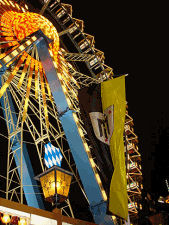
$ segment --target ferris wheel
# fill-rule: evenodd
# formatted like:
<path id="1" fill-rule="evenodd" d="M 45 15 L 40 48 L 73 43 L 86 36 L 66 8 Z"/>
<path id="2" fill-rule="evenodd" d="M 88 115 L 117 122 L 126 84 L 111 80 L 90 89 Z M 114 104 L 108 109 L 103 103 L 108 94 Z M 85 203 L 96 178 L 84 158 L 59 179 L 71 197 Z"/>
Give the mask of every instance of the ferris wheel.
<path id="1" fill-rule="evenodd" d="M 93 84 L 98 84 L 103 81 L 110 79 L 113 75 L 112 69 L 104 64 L 104 53 L 94 48 L 94 37 L 83 32 L 83 21 L 72 18 L 72 9 L 71 5 L 60 3 L 60 1 L 39 1 L 39 9 L 35 10 L 33 5 L 25 1 L 13 1 L 1 0 L 0 17 L 0 87 L 0 97 L 3 114 L 3 118 L 6 123 L 8 132 L 7 176 L 6 181 L 6 198 L 24 203 L 26 201 L 28 205 L 39 208 L 43 208 L 45 204 L 42 199 L 36 182 L 33 178 L 35 174 L 43 173 L 46 169 L 44 163 L 44 145 L 50 143 L 59 148 L 63 156 L 63 166 L 74 174 L 70 191 L 77 185 L 82 197 L 91 210 L 96 222 L 100 220 L 97 212 L 98 208 L 108 219 L 108 224 L 113 224 L 113 220 L 111 216 L 107 215 L 105 211 L 108 197 L 103 182 L 102 184 L 99 168 L 84 126 L 79 107 L 78 90 L 84 87 L 88 87 Z M 74 217 L 74 208 L 72 199 L 67 199 L 58 206 L 64 214 Z M 102 207 L 92 205 L 95 200 L 95 205 L 98 203 L 103 203 Z"/>

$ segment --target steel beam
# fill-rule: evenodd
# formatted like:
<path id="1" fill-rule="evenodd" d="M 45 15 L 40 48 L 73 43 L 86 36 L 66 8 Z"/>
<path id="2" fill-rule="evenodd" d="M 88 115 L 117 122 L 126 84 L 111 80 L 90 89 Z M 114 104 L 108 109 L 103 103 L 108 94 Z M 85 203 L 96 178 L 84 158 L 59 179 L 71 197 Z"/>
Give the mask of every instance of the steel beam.
<path id="1" fill-rule="evenodd" d="M 95 220 L 96 224 L 114 225 L 113 221 L 110 216 L 106 215 L 107 203 L 103 198 L 100 188 L 95 176 L 94 171 L 89 160 L 89 158 L 83 144 L 83 142 L 79 133 L 77 124 L 74 119 L 74 112 L 70 109 L 68 104 L 64 93 L 56 70 L 51 57 L 48 50 L 48 43 L 44 39 L 38 43 L 37 47 L 42 64 L 49 83 L 54 100 L 56 104 L 57 110 L 60 116 L 60 120 L 67 139 L 75 162 L 82 182 L 87 196 L 89 201 L 91 211 Z M 48 60 L 45 59 L 48 58 Z"/>
<path id="2" fill-rule="evenodd" d="M 39 191 L 37 186 L 37 182 L 33 179 L 34 175 L 33 169 L 31 163 L 28 153 L 26 145 L 22 143 L 23 146 L 22 151 L 24 152 L 18 152 L 16 156 L 16 154 L 14 154 L 15 164 L 16 162 L 16 167 L 22 167 L 22 174 L 23 172 L 22 181 L 23 189 L 25 194 L 26 200 L 28 205 L 34 207 L 43 209 L 44 207 L 41 197 L 42 196 L 35 194 L 40 192 Z M 4 97 L 0 98 L 1 105 L 3 109 L 4 119 L 5 117 L 7 123 L 8 120 L 13 121 L 14 126 L 6 126 L 10 127 L 9 133 L 15 132 L 15 129 L 14 129 L 17 125 L 17 117 L 15 111 L 14 105 L 13 104 L 11 95 L 9 91 L 6 92 L 8 93 L 6 93 L 8 97 L 10 108 L 10 113 L 8 113 L 8 119 L 5 110 L 5 106 Z M 18 140 L 20 139 L 20 134 L 18 133 L 11 147 L 11 151 L 14 152 L 18 149 L 20 148 L 21 150 L 21 144 Z M 2 86 L 2 82 L 1 80 L 2 76 L 5 72 L 6 71 L 1 69 L 0 72 L 0 86 Z M 21 173 L 19 168 L 18 172 L 21 179 Z M 21 156 L 21 154 L 22 156 L 22 166 L 20 162 Z"/>

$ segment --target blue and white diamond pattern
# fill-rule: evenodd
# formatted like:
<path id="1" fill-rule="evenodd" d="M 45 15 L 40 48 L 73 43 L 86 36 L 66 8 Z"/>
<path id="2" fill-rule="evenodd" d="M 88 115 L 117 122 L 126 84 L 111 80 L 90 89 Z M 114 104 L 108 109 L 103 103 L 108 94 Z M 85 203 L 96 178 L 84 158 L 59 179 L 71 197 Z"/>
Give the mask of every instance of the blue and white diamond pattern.
<path id="1" fill-rule="evenodd" d="M 44 145 L 45 149 L 45 155 L 44 159 L 45 165 L 49 168 L 50 168 L 55 165 L 59 166 L 60 168 L 61 166 L 61 162 L 63 157 L 60 151 L 60 149 L 55 147 L 49 142 L 49 143 Z"/>

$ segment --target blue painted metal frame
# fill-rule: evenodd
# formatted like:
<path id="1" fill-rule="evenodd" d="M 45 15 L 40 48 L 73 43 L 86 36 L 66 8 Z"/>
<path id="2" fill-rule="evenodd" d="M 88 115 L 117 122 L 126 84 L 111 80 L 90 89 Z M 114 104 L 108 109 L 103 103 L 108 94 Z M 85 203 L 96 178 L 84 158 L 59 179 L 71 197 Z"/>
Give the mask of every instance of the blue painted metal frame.
<path id="1" fill-rule="evenodd" d="M 34 178 L 34 174 L 32 166 L 27 149 L 26 145 L 23 143 L 23 156 L 22 161 L 23 169 L 23 188 L 25 195 L 26 200 L 28 205 L 33 207 L 38 208 L 44 209 L 44 205 L 41 197 L 42 196 L 35 194 L 40 192 L 37 186 L 37 182 L 32 178 Z M 4 74 L 8 67 L 7 66 L 8 63 L 15 58 L 24 51 L 28 49 L 28 48 L 32 48 L 34 44 L 38 44 L 43 38 L 42 36 L 43 34 L 41 30 L 35 32 L 28 37 L 24 40 L 23 40 L 22 44 L 28 40 L 28 38 L 31 38 L 32 36 L 36 36 L 38 40 L 33 41 L 31 44 L 24 48 L 24 50 L 20 51 L 19 52 L 15 57 L 10 59 L 10 61 L 4 64 L 3 59 L 3 57 L 0 61 L 0 65 L 2 66 L 0 70 L 0 86 L 2 86 L 1 76 Z M 8 115 L 12 117 L 9 119 L 13 120 L 15 126 L 17 123 L 17 118 L 15 113 L 15 109 L 13 104 L 11 95 L 9 91 L 7 89 L 7 93 L 11 110 L 13 113 L 10 115 Z M 14 151 L 18 148 L 20 148 L 20 144 L 17 140 L 17 138 L 16 138 L 13 143 L 11 150 Z M 6 118 L 6 116 L 4 108 L 4 99 L 2 96 L 0 100 L 3 111 L 4 117 L 8 122 L 8 118 Z M 20 163 L 16 155 L 14 153 L 14 157 L 16 165 L 18 168 L 20 166 Z M 10 132 L 14 132 L 12 126 Z M 18 172 L 20 176 L 20 171 L 19 168 Z M 21 157 L 18 152 L 19 159 Z M 18 139 L 20 134 L 18 132 Z M 50 39 L 46 39 L 47 42 Z M 15 49 L 16 51 L 19 47 Z M 32 193 L 30 194 L 27 193 Z"/>
<path id="2" fill-rule="evenodd" d="M 72 110 L 70 110 L 59 79 L 57 75 L 57 72 L 53 64 L 53 62 L 48 50 L 48 44 L 44 36 L 43 40 L 37 44 L 38 52 L 50 86 L 52 94 L 54 98 L 56 104 L 57 110 L 60 116 L 60 120 L 67 139 L 77 168 L 86 193 L 89 201 L 91 211 L 94 217 L 95 222 L 98 224 L 112 225 L 114 224 L 110 216 L 106 215 L 107 206 L 107 202 L 104 201 L 100 188 L 96 180 L 94 172 L 92 168 L 87 154 L 84 148 L 83 143 L 78 131 L 78 128 L 75 121 L 74 122 L 73 114 Z"/>
<path id="3" fill-rule="evenodd" d="M 38 194 L 39 195 L 35 194 L 40 192 L 37 186 L 37 182 L 32 178 L 34 178 L 34 174 L 30 159 L 28 153 L 26 145 L 23 142 L 23 156 L 22 160 L 23 170 L 23 189 L 25 194 L 26 200 L 28 205 L 33 207 L 38 208 L 44 209 L 43 201 L 42 200 L 40 195 Z M 4 97 L 1 97 L 0 99 L 1 105 L 3 109 L 4 118 L 6 119 L 6 123 L 9 120 L 13 120 L 14 125 L 16 126 L 17 122 L 17 117 L 15 111 L 14 105 L 13 104 L 11 95 L 9 91 L 7 91 L 7 93 L 11 110 L 11 112 L 13 113 L 9 114 L 9 118 L 6 118 L 5 109 L 4 111 L 5 106 L 4 101 Z M 17 149 L 20 148 L 20 144 L 17 139 L 16 137 L 15 139 L 11 148 L 11 149 L 13 152 Z M 14 157 L 16 165 L 18 168 L 20 165 L 20 163 L 18 159 L 19 158 L 20 160 L 20 152 L 18 151 L 18 157 L 14 153 Z M 1 78 L 4 73 L 5 73 L 6 69 L 5 67 L 3 70 L 1 68 L 0 73 L 0 86 L 2 86 Z M 14 131 L 12 125 L 11 128 L 10 133 Z M 18 169 L 19 177 L 20 175 L 20 170 Z M 19 140 L 19 135 L 21 134 L 18 134 L 18 138 Z M 31 193 L 32 194 L 27 194 L 27 193 Z"/>

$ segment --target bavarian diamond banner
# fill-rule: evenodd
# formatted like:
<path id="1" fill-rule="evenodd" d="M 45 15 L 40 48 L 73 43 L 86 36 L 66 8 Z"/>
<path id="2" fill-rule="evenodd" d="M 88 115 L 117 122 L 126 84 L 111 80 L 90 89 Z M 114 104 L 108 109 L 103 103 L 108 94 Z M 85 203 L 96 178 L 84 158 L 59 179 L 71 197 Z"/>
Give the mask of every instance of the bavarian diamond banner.
<path id="1" fill-rule="evenodd" d="M 56 165 L 60 167 L 61 167 L 61 162 L 63 157 L 60 151 L 60 149 L 55 147 L 49 142 L 49 143 L 44 145 L 45 151 L 44 161 L 46 166 L 48 167 L 46 168 L 50 168 L 55 165 Z"/>

